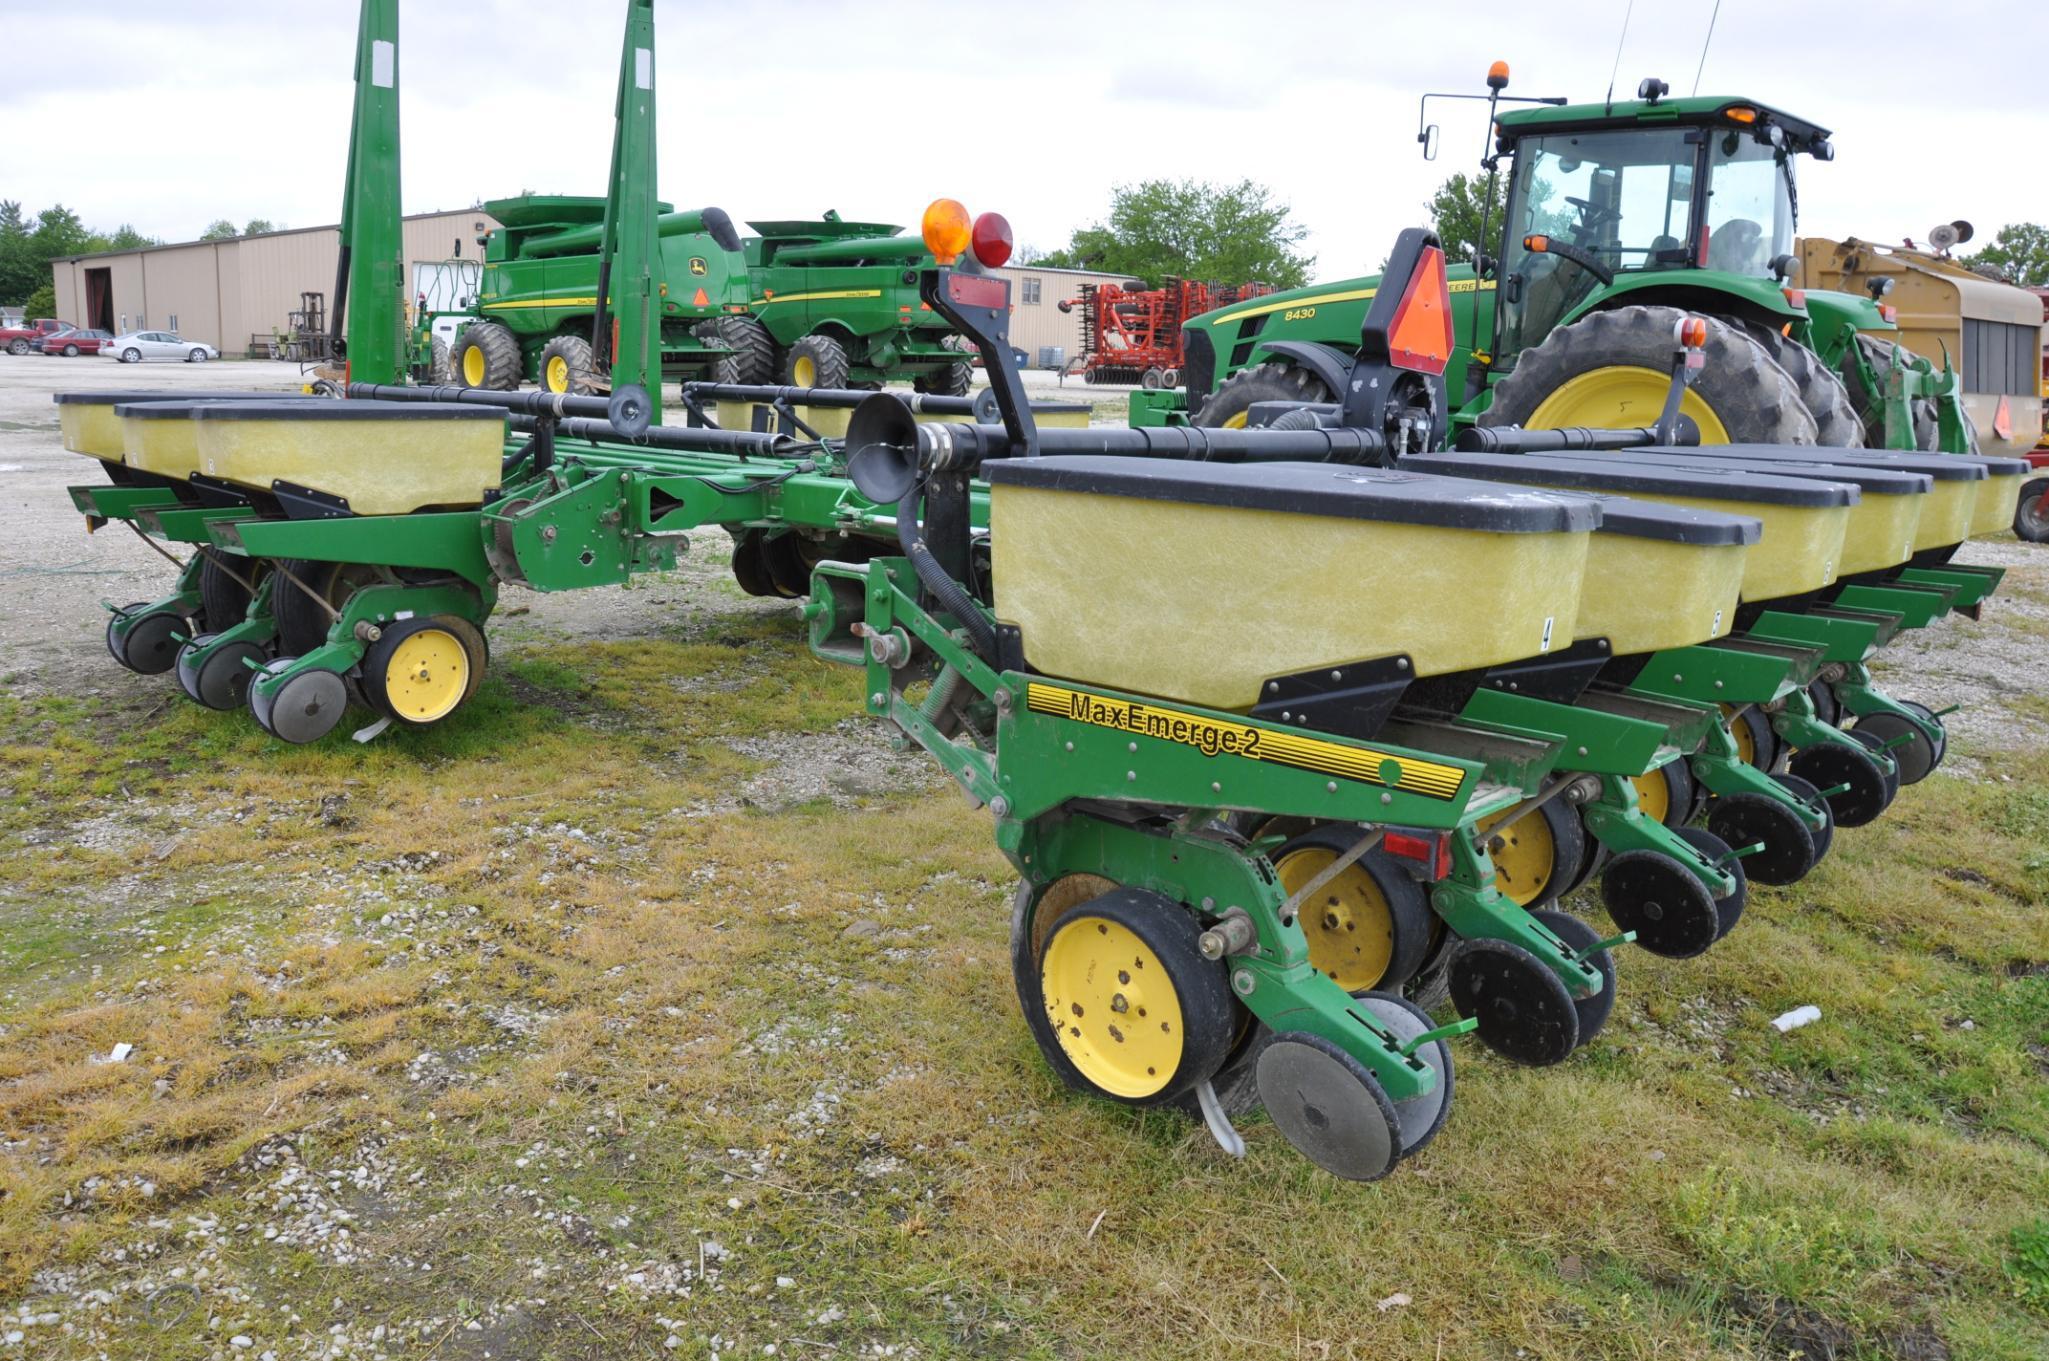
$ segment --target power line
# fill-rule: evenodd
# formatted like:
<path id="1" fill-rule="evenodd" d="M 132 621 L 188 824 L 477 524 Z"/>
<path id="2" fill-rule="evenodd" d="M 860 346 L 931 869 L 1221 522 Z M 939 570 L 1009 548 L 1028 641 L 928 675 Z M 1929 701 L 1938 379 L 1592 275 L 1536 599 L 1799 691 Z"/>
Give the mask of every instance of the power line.
<path id="1" fill-rule="evenodd" d="M 1697 95 L 1706 57 L 1711 43 L 1719 8 L 1720 0 L 1715 0 L 1707 33 L 1705 38 L 1691 94 Z"/>

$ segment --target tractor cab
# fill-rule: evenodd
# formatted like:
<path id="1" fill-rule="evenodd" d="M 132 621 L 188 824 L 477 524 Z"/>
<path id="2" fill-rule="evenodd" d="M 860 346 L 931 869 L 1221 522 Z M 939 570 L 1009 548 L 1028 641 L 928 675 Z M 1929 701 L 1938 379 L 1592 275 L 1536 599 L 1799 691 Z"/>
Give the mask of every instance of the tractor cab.
<path id="1" fill-rule="evenodd" d="M 1514 355 L 1580 314 L 1597 295 L 1697 284 L 1745 296 L 1767 312 L 1787 312 L 1795 306 L 1782 292 L 1797 263 L 1794 252 L 1798 200 L 1792 159 L 1805 152 L 1827 160 L 1832 154 L 1827 131 L 1751 100 L 1722 98 L 1665 99 L 1663 81 L 1646 80 L 1635 102 L 1521 109 L 1498 115 L 1496 152 L 1512 157 L 1500 254 L 1496 354 Z M 1722 275 L 1712 282 L 1671 279 L 1688 270 Z"/>

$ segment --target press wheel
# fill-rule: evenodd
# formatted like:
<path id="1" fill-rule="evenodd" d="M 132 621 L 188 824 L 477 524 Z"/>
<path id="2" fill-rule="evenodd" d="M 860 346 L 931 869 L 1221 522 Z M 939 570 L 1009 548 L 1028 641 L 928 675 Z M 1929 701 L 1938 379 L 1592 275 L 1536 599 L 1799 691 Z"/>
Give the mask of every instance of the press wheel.
<path id="1" fill-rule="evenodd" d="M 1813 836 L 1795 809 L 1776 797 L 1751 793 L 1737 793 L 1717 799 L 1709 812 L 1706 827 L 1730 847 L 1742 847 L 1762 843 L 1764 849 L 1745 857 L 1742 863 L 1748 878 L 1777 887 L 1798 882 L 1817 862 Z"/>
<path id="2" fill-rule="evenodd" d="M 1709 890 L 1695 874 L 1675 860 L 1645 848 L 1616 854 L 1604 871 L 1601 889 L 1604 904 L 1618 928 L 1637 933 L 1636 943 L 1667 958 L 1686 958 L 1700 954 L 1710 947 L 1720 934 L 1720 916 Z"/>
<path id="3" fill-rule="evenodd" d="M 1876 761 L 1885 787 L 1885 802 L 1887 807 L 1896 799 L 1902 784 L 1897 760 L 1893 760 L 1890 771 L 1880 762 Z M 1846 732 L 1853 740 L 1878 756 L 1888 757 L 1892 754 L 1883 751 L 1883 742 L 1876 733 L 1868 730 L 1861 733 L 1852 728 Z"/>
<path id="4" fill-rule="evenodd" d="M 1441 1037 L 1422 1046 L 1415 1055 L 1435 1071 L 1438 1079 L 1431 1092 L 1393 1105 L 1401 1135 L 1400 1156 L 1405 1158 L 1420 1150 L 1439 1133 L 1450 1113 L 1453 1095 L 1452 1057 L 1449 1042 Z M 1358 1001 L 1405 1046 L 1436 1026 L 1426 1011 L 1398 993 L 1374 992 L 1361 995 Z"/>
<path id="5" fill-rule="evenodd" d="M 1541 909 L 1531 913 L 1532 917 L 1543 924 L 1569 948 L 1599 972 L 1602 982 L 1600 991 L 1585 997 L 1573 997 L 1572 1002 L 1578 1018 L 1578 1047 L 1585 1047 L 1604 1027 L 1612 1011 L 1616 998 L 1616 971 L 1611 952 L 1605 948 L 1584 954 L 1601 939 L 1598 933 L 1583 919 L 1557 909 Z"/>
<path id="6" fill-rule="evenodd" d="M 1883 746 L 1911 733 L 1911 740 L 1890 748 L 1889 753 L 1897 767 L 1899 781 L 1904 784 L 1914 784 L 1925 778 L 1940 764 L 1946 748 L 1946 734 L 1940 745 L 1931 741 L 1917 726 L 1901 715 L 1882 711 L 1860 716 L 1850 731 L 1852 735 L 1868 734 Z M 1933 714 L 1923 706 L 1903 700 L 1903 707 L 1911 707 L 1932 720 Z"/>
<path id="7" fill-rule="evenodd" d="M 1312 964 L 1349 992 L 1399 989 L 1415 973 L 1429 944 L 1433 919 L 1423 887 L 1407 876 L 1384 850 L 1376 848 L 1342 871 L 1301 906 L 1297 919 L 1305 936 Z M 1363 833 L 1357 826 L 1323 826 L 1297 836 L 1274 852 L 1271 859 L 1284 891 L 1291 896 L 1345 853 Z"/>
<path id="8" fill-rule="evenodd" d="M 275 674 L 296 664 L 297 658 L 279 658 L 265 667 L 246 690 L 253 717 L 265 732 L 290 743 L 301 744 L 316 741 L 336 727 L 347 708 L 347 683 L 339 673 L 321 669 L 302 671 L 287 681 L 276 694 L 267 696 L 252 683 L 263 675 Z"/>
<path id="9" fill-rule="evenodd" d="M 1460 1015 L 1478 1018 L 1481 1042 L 1510 1060 L 1533 1066 L 1547 1066 L 1564 1060 L 1578 1044 L 1578 1012 L 1563 981 L 1531 952 L 1510 942 L 1490 939 L 1466 940 L 1449 967 L 1451 997 Z"/>
<path id="10" fill-rule="evenodd" d="M 1577 871 L 1584 850 L 1585 830 L 1574 809 L 1561 799 L 1552 799 L 1520 817 L 1514 808 L 1479 820 L 1474 826 L 1475 840 L 1487 850 L 1494 864 L 1496 889 L 1523 908 L 1546 905 L 1557 898 Z"/>
<path id="11" fill-rule="evenodd" d="M 456 616 L 438 615 L 404 620 L 385 626 L 364 657 L 361 670 L 363 688 L 372 705 L 404 725 L 422 727 L 444 720 L 473 695 L 484 671 L 484 651 L 481 634 L 474 626 Z"/>
<path id="12" fill-rule="evenodd" d="M 1812 782 L 1790 773 L 1773 776 L 1774 780 L 1793 793 L 1810 808 L 1818 811 L 1824 820 L 1822 829 L 1809 828 L 1815 847 L 1814 860 L 1817 865 L 1825 858 L 1832 844 L 1835 822 L 1829 803 L 1820 797 L 1820 791 Z"/>
<path id="13" fill-rule="evenodd" d="M 189 631 L 191 625 L 184 617 L 167 609 L 148 612 L 150 602 L 138 602 L 125 608 L 118 616 L 110 617 L 106 633 L 107 648 L 114 659 L 125 668 L 142 675 L 163 674 L 174 666 L 180 644 L 173 635 Z M 117 625 L 125 619 L 134 619 L 126 629 L 117 633 Z"/>
<path id="14" fill-rule="evenodd" d="M 1645 815 L 1671 828 L 1683 826 L 1692 816 L 1695 798 L 1695 781 L 1684 757 L 1669 761 L 1653 770 L 1633 778 L 1639 810 Z"/>
<path id="15" fill-rule="evenodd" d="M 176 668 L 178 679 L 187 696 L 207 708 L 223 711 L 235 709 L 243 703 L 254 671 L 245 663 L 254 662 L 261 665 L 265 658 L 265 649 L 252 642 L 231 643 L 208 652 L 195 662 L 201 651 L 211 645 L 216 635 L 206 634 L 194 637 L 178 654 Z"/>
<path id="16" fill-rule="evenodd" d="M 1355 1181 L 1374 1181 L 1391 1171 L 1401 1158 L 1403 1133 L 1398 1114 L 1380 1084 L 1364 1066 L 1328 1039 L 1306 1032 L 1289 1032 L 1277 1035 L 1260 1053 L 1255 1066 L 1260 1098 L 1275 1126 L 1298 1152 L 1332 1175 Z"/>
<path id="17" fill-rule="evenodd" d="M 1890 803 L 1888 777 L 1870 755 L 1859 747 L 1831 740 L 1802 748 L 1789 761 L 1789 771 L 1819 789 L 1836 789 L 1826 798 L 1836 826 L 1863 826 L 1878 817 Z"/>
<path id="18" fill-rule="evenodd" d="M 1705 859 L 1728 873 L 1735 883 L 1729 893 L 1714 900 L 1718 921 L 1717 940 L 1729 933 L 1740 919 L 1747 906 L 1749 880 L 1746 869 L 1748 861 L 1732 857 L 1730 844 L 1712 831 L 1704 828 L 1691 827 L 1678 830 L 1677 835 Z"/>
<path id="19" fill-rule="evenodd" d="M 1077 905 L 1050 926 L 1038 963 L 1035 994 L 1026 1016 L 1050 1064 L 1074 1085 L 1125 1104 L 1150 1105 L 1167 1101 L 1212 1076 L 1238 1037 L 1237 1004 L 1230 991 L 1224 964 L 1203 959 L 1198 946 L 1201 928 L 1192 913 L 1158 894 L 1121 887 Z"/>

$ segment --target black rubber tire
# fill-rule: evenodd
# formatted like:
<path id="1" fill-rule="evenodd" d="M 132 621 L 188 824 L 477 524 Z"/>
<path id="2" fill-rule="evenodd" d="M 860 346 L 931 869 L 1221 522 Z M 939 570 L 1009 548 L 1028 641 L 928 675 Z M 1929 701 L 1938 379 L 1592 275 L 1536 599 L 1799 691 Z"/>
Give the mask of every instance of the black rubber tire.
<path id="1" fill-rule="evenodd" d="M 1547 1066 L 1563 1061 L 1578 1045 L 1578 1011 L 1562 980 L 1531 952 L 1510 942 L 1485 937 L 1465 941 L 1448 966 L 1451 997 L 1460 1016 L 1479 1018 L 1478 1037 L 1491 1049 L 1514 1062 L 1532 1066 Z"/>
<path id="2" fill-rule="evenodd" d="M 437 336 L 431 338 L 429 348 L 428 382 L 433 385 L 449 385 L 452 380 L 452 373 L 449 344 Z"/>
<path id="3" fill-rule="evenodd" d="M 782 363 L 782 382 L 788 386 L 831 388 L 847 388 L 849 383 L 851 365 L 846 349 L 839 341 L 827 335 L 813 334 L 802 337 L 791 346 Z M 809 384 L 800 382 L 796 376 L 799 360 L 809 358 L 815 370 L 813 380 Z"/>
<path id="4" fill-rule="evenodd" d="M 1706 828 L 1732 848 L 1762 842 L 1765 848 L 1739 862 L 1748 877 L 1776 887 L 1798 882 L 1816 863 L 1812 835 L 1802 818 L 1789 806 L 1775 797 L 1759 794 L 1740 793 L 1717 799 L 1708 816 Z"/>
<path id="5" fill-rule="evenodd" d="M 1203 930 L 1191 913 L 1159 894 L 1122 887 L 1078 904 L 1061 914 L 1044 938 L 1049 947 L 1061 931 L 1082 929 L 1081 922 L 1092 918 L 1119 925 L 1138 937 L 1176 976 L 1175 994 L 1182 1016 L 1183 1037 L 1179 1065 L 1156 1090 L 1139 1097 L 1121 1096 L 1092 1084 L 1073 1063 L 1053 1032 L 1045 1001 L 1039 964 L 1017 978 L 1029 1027 L 1048 1063 L 1070 1087 L 1128 1106 L 1164 1105 L 1213 1076 L 1228 1055 L 1239 1035 L 1239 1004 L 1231 992 L 1224 963 L 1203 960 L 1197 943 Z"/>
<path id="6" fill-rule="evenodd" d="M 1368 875 L 1389 909 L 1393 929 L 1388 966 L 1382 976 L 1362 988 L 1353 989 L 1355 995 L 1367 991 L 1396 992 L 1414 976 L 1430 946 L 1435 916 L 1429 908 L 1427 892 L 1382 848 L 1377 847 L 1359 858 L 1354 868 Z M 1277 867 L 1289 856 L 1304 849 L 1320 849 L 1342 855 L 1364 834 L 1357 826 L 1324 824 L 1297 836 L 1272 852 L 1268 859 Z M 1316 909 L 1313 901 L 1304 904 L 1303 913 Z M 1335 979 L 1335 970 L 1325 969 Z"/>
<path id="7" fill-rule="evenodd" d="M 384 627 L 378 640 L 366 652 L 361 667 L 361 692 L 371 706 L 401 726 L 419 728 L 443 722 L 452 717 L 477 692 L 487 663 L 482 633 L 465 619 L 444 614 L 400 620 Z M 439 631 L 455 639 L 466 655 L 467 672 L 463 692 L 447 712 L 426 719 L 409 716 L 393 702 L 387 688 L 392 658 L 400 645 L 410 636 L 427 631 Z"/>
<path id="8" fill-rule="evenodd" d="M 1420 1047 L 1417 1054 L 1438 1073 L 1438 1085 L 1428 1096 L 1393 1104 L 1402 1138 L 1400 1157 L 1406 1159 L 1426 1147 L 1444 1127 L 1454 1103 L 1455 1086 L 1451 1048 L 1447 1039 L 1436 1039 Z M 1362 995 L 1359 1001 L 1406 1045 L 1435 1027 L 1435 1022 L 1426 1011 L 1398 993 L 1376 992 Z"/>
<path id="9" fill-rule="evenodd" d="M 1783 744 L 1773 728 L 1767 713 L 1753 706 L 1742 709 L 1730 720 L 1731 724 L 1741 724 L 1748 730 L 1753 750 L 1752 766 L 1767 773 L 1778 766 L 1783 755 Z"/>
<path id="10" fill-rule="evenodd" d="M 518 340 L 508 328 L 497 322 L 481 321 L 467 324 L 456 341 L 450 359 L 452 381 L 456 386 L 508 391 L 517 390 L 523 377 L 523 360 Z M 468 357 L 473 349 L 479 353 L 482 370 L 481 381 L 473 383 L 468 378 Z"/>
<path id="11" fill-rule="evenodd" d="M 718 383 L 744 385 L 766 385 L 776 381 L 776 347 L 773 337 L 762 322 L 751 316 L 729 314 L 720 317 L 710 324 L 716 339 L 732 352 L 714 361 L 712 375 Z"/>
<path id="12" fill-rule="evenodd" d="M 1560 798 L 1554 798 L 1531 813 L 1526 814 L 1507 830 L 1506 838 L 1516 838 L 1521 827 L 1532 819 L 1541 819 L 1552 840 L 1553 860 L 1538 889 L 1526 899 L 1515 900 L 1527 911 L 1552 904 L 1573 885 L 1583 861 L 1588 834 L 1577 810 Z M 1500 868 L 1496 866 L 1497 886 L 1506 896 L 1515 897 L 1503 884 Z M 1489 832 L 1490 851 L 1495 833 Z"/>
<path id="13" fill-rule="evenodd" d="M 242 622 L 253 597 L 252 586 L 259 586 L 270 565 L 266 559 L 236 558 L 224 562 L 218 549 L 202 550 L 203 558 L 198 585 L 201 598 L 201 623 L 206 632 L 220 632 Z"/>
<path id="14" fill-rule="evenodd" d="M 299 582 L 337 609 L 369 569 L 341 563 L 289 559 L 278 566 L 290 576 L 279 580 L 273 589 L 273 613 L 277 626 L 279 653 L 285 657 L 299 657 L 325 643 L 333 621 L 330 615 L 300 589 Z"/>
<path id="15" fill-rule="evenodd" d="M 609 389 L 596 372 L 593 349 L 589 341 L 580 336 L 566 335 L 553 338 L 544 346 L 539 356 L 537 378 L 544 391 L 561 391 L 575 395 L 593 395 L 605 393 Z M 550 361 L 558 357 L 564 361 L 568 387 L 559 390 L 551 386 L 549 375 Z"/>
<path id="16" fill-rule="evenodd" d="M 1853 736 L 1863 732 L 1883 745 L 1909 733 L 1914 734 L 1913 739 L 1887 752 L 1894 760 L 1899 781 L 1904 785 L 1916 784 L 1933 772 L 1940 762 L 1947 740 L 1940 749 L 1907 720 L 1889 712 L 1880 711 L 1859 717 L 1850 731 Z"/>
<path id="17" fill-rule="evenodd" d="M 1862 826 L 1876 819 L 1890 803 L 1889 780 L 1866 750 L 1827 740 L 1798 750 L 1789 761 L 1789 772 L 1819 789 L 1829 789 L 1846 782 L 1852 787 L 1826 799 L 1836 826 Z"/>
<path id="18" fill-rule="evenodd" d="M 1704 828 L 1688 827 L 1677 832 L 1681 839 L 1711 862 L 1724 866 L 1735 882 L 1735 887 L 1727 894 L 1715 900 L 1718 919 L 1717 941 L 1726 936 L 1739 921 L 1747 905 L 1749 880 L 1742 860 L 1729 857 L 1731 847 L 1725 839 Z"/>
<path id="19" fill-rule="evenodd" d="M 1708 889 L 1692 872 L 1666 856 L 1650 850 L 1631 850 L 1615 855 L 1604 872 L 1601 885 L 1604 905 L 1619 929 L 1638 931 L 1637 944 L 1664 958 L 1689 958 L 1705 952 L 1720 935 L 1720 914 Z"/>
<path id="20" fill-rule="evenodd" d="M 2037 543 L 2049 542 L 2049 476 L 2030 478 L 2023 485 L 2016 509 L 2013 529 L 2016 536 L 2025 541 Z"/>
<path id="21" fill-rule="evenodd" d="M 1876 449 L 1886 449 L 1882 392 L 1866 392 L 1855 365 L 1845 362 L 1845 385 L 1854 409 L 1864 426 L 1866 447 Z M 1910 404 L 1916 450 L 1935 450 L 1939 441 L 1939 422 L 1935 404 L 1931 399 L 1914 399 Z M 1856 344 L 1864 353 L 1878 380 L 1883 384 L 1892 367 L 1894 343 L 1885 335 L 1858 334 Z"/>
<path id="22" fill-rule="evenodd" d="M 1738 325 L 1793 381 L 1802 402 L 1815 421 L 1817 429 L 1816 444 L 1824 446 L 1854 448 L 1864 445 L 1864 428 L 1842 377 L 1823 363 L 1819 355 L 1775 329 L 1756 322 L 1723 317 L 1723 321 Z"/>
<path id="23" fill-rule="evenodd" d="M 1554 902 L 1565 900 L 1585 887 L 1594 877 L 1605 863 L 1609 855 L 1607 848 L 1587 829 L 1582 815 L 1583 850 L 1578 867 L 1565 884 L 1553 897 Z"/>
<path id="24" fill-rule="evenodd" d="M 1667 762 L 1651 773 L 1651 777 L 1662 780 L 1666 795 L 1666 810 L 1660 821 L 1669 829 L 1683 826 L 1692 819 L 1698 800 L 1696 781 L 1686 758 L 1682 757 Z"/>
<path id="25" fill-rule="evenodd" d="M 1824 680 L 1817 678 L 1807 687 L 1810 700 L 1820 721 L 1830 726 L 1840 726 L 1842 714 L 1841 706 L 1831 686 Z"/>
<path id="26" fill-rule="evenodd" d="M 736 581 L 747 594 L 758 597 L 783 598 L 783 593 L 777 589 L 763 553 L 763 534 L 758 530 L 747 530 L 736 539 L 731 557 L 731 566 Z"/>
<path id="27" fill-rule="evenodd" d="M 1899 763 L 1896 758 L 1892 758 L 1892 768 L 1889 772 L 1881 770 L 1886 789 L 1886 803 L 1888 807 L 1897 797 L 1902 786 Z M 1858 732 L 1855 728 L 1846 730 L 1851 738 L 1875 754 L 1880 753 L 1883 743 L 1875 731 Z M 1891 753 L 1882 753 L 1890 759 Z"/>
<path id="28" fill-rule="evenodd" d="M 1819 830 L 1808 828 L 1815 847 L 1814 859 L 1817 865 L 1825 859 L 1832 845 L 1835 825 L 1833 814 L 1826 801 L 1820 797 L 1820 788 L 1809 781 L 1792 773 L 1773 775 L 1775 781 L 1792 792 L 1810 807 L 1818 810 L 1824 818 L 1824 825 Z"/>
<path id="29" fill-rule="evenodd" d="M 193 631 L 190 621 L 168 610 L 146 614 L 129 627 L 117 646 L 114 630 L 115 619 L 110 619 L 106 637 L 109 652 L 122 666 L 139 675 L 160 675 L 173 669 L 181 645 L 173 638 L 173 634 L 191 635 Z M 148 602 L 138 602 L 127 607 L 122 614 L 131 615 L 147 610 Z"/>
<path id="30" fill-rule="evenodd" d="M 1594 313 L 1550 332 L 1540 344 L 1517 355 L 1514 369 L 1494 387 L 1491 406 L 1479 419 L 1486 426 L 1524 425 L 1550 395 L 1572 379 L 1596 370 L 1620 366 L 1644 368 L 1663 375 L 1670 370 L 1675 325 L 1689 314 L 1663 305 L 1634 305 Z M 1818 432 L 1792 378 L 1740 329 L 1707 317 L 1706 365 L 1692 389 L 1721 420 L 1731 442 L 1814 445 Z M 1643 415 L 1646 425 L 1657 416 L 1654 410 Z"/>
<path id="31" fill-rule="evenodd" d="M 1255 402 L 1276 401 L 1321 403 L 1332 400 L 1333 395 L 1321 379 L 1306 369 L 1278 362 L 1269 362 L 1240 370 L 1225 380 L 1207 399 L 1193 421 L 1194 425 L 1213 428 L 1222 427 L 1234 417 L 1242 416 Z"/>
<path id="32" fill-rule="evenodd" d="M 965 397 L 973 388 L 973 367 L 970 361 L 962 360 L 918 375 L 913 378 L 913 390 L 922 393 Z"/>
<path id="33" fill-rule="evenodd" d="M 1616 999 L 1617 975 L 1611 951 L 1602 949 L 1584 957 L 1584 961 L 1593 965 L 1602 976 L 1604 983 L 1601 991 L 1588 997 L 1571 999 L 1580 1020 L 1577 1047 L 1583 1048 L 1600 1033 L 1610 1016 Z M 1531 913 L 1532 917 L 1542 923 L 1574 951 L 1583 951 L 1599 942 L 1601 936 L 1583 919 L 1557 909 L 1543 909 Z"/>

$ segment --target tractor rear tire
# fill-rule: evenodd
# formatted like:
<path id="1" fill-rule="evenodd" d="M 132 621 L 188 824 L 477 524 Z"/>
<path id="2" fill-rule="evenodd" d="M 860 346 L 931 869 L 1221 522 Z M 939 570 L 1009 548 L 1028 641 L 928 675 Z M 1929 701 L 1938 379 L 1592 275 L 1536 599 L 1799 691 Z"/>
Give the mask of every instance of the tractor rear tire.
<path id="1" fill-rule="evenodd" d="M 1632 305 L 1594 313 L 1552 331 L 1539 345 L 1520 354 L 1513 370 L 1494 387 L 1492 405 L 1480 418 L 1482 425 L 1629 427 L 1656 421 L 1670 370 L 1675 325 L 1690 314 L 1670 306 Z M 1690 392 L 1694 401 L 1705 405 L 1723 427 L 1723 437 L 1703 431 L 1703 443 L 1816 444 L 1817 430 L 1793 379 L 1740 329 L 1708 317 L 1705 366 Z M 1533 420 L 1551 397 L 1572 382 L 1608 370 L 1642 370 L 1642 402 L 1626 409 L 1573 411 L 1567 419 L 1548 411 L 1541 421 Z"/>
<path id="2" fill-rule="evenodd" d="M 1855 366 L 1846 368 L 1846 388 L 1865 428 L 1865 445 L 1873 449 L 1887 449 L 1882 392 L 1866 393 Z M 1910 400 L 1915 449 L 1926 451 L 1936 450 L 1939 440 L 1939 419 L 1933 399 L 1922 398 Z M 1858 334 L 1856 342 L 1881 385 L 1888 378 L 1893 362 L 1893 344 L 1882 335 Z M 1901 350 L 1910 360 L 1913 354 L 1902 346 Z"/>
<path id="3" fill-rule="evenodd" d="M 452 369 L 450 348 L 447 342 L 437 336 L 430 340 L 428 382 L 433 385 L 446 385 L 452 382 Z"/>
<path id="4" fill-rule="evenodd" d="M 1758 323 L 1725 318 L 1728 323 L 1737 324 L 1789 375 L 1817 428 L 1817 445 L 1832 447 L 1855 448 L 1863 447 L 1865 431 L 1842 377 L 1825 365 L 1816 353 L 1773 328 Z"/>
<path id="5" fill-rule="evenodd" d="M 507 327 L 495 322 L 474 322 L 464 327 L 451 355 L 452 375 L 457 386 L 506 391 L 517 390 L 524 374 L 519 342 Z"/>
<path id="6" fill-rule="evenodd" d="M 605 392 L 608 385 L 600 381 L 596 373 L 593 350 L 589 341 L 579 336 L 568 335 L 555 337 L 545 345 L 539 357 L 539 373 L 540 385 L 544 391 L 577 395 L 592 395 Z"/>
<path id="7" fill-rule="evenodd" d="M 1279 362 L 1269 362 L 1240 370 L 1224 381 L 1203 404 L 1193 423 L 1198 426 L 1213 428 L 1243 428 L 1250 408 L 1255 402 L 1282 401 L 1305 403 L 1321 403 L 1333 400 L 1333 395 L 1321 379 L 1306 369 Z"/>
<path id="8" fill-rule="evenodd" d="M 846 389 L 850 375 L 850 361 L 845 347 L 833 337 L 815 333 L 801 338 L 791 346 L 784 363 L 783 382 L 789 386 Z"/>
<path id="9" fill-rule="evenodd" d="M 719 316 L 710 326 L 713 337 L 732 353 L 713 362 L 713 380 L 719 383 L 737 385 L 767 385 L 776 380 L 776 346 L 773 338 L 763 323 L 751 316 L 729 315 Z"/>

